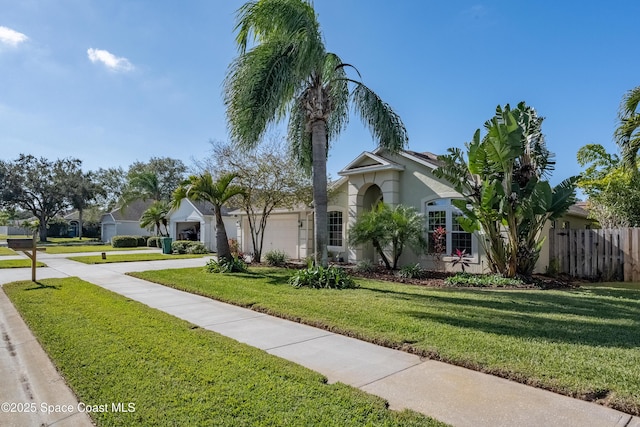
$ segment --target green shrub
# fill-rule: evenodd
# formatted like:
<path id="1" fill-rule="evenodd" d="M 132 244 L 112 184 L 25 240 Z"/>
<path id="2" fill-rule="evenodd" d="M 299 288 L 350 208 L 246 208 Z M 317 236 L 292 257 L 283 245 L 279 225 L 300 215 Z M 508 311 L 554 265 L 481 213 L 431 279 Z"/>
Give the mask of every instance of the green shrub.
<path id="1" fill-rule="evenodd" d="M 160 237 L 154 236 L 153 237 L 149 237 L 149 238 L 147 241 L 147 245 L 148 247 L 157 248 L 161 248 L 161 246 Z"/>
<path id="2" fill-rule="evenodd" d="M 401 268 L 398 273 L 398 276 L 402 278 L 415 279 L 419 279 L 425 277 L 425 272 L 422 268 L 418 262 L 414 265 L 408 265 Z"/>
<path id="3" fill-rule="evenodd" d="M 138 236 L 128 236 L 123 235 L 117 236 L 112 237 L 111 242 L 112 247 L 117 248 L 134 247 L 138 247 Z"/>
<path id="4" fill-rule="evenodd" d="M 449 277 L 445 279 L 445 284 L 449 286 L 478 287 L 487 287 L 524 286 L 525 284 L 522 280 L 514 278 L 508 278 L 504 277 L 499 274 L 484 275 L 480 274 L 459 273 L 454 276 Z"/>
<path id="5" fill-rule="evenodd" d="M 375 270 L 375 266 L 371 260 L 366 259 L 358 262 L 355 267 L 355 271 L 359 273 L 369 273 L 374 271 Z"/>
<path id="6" fill-rule="evenodd" d="M 147 241 L 149 238 L 149 236 L 136 236 L 137 240 L 137 245 L 138 247 L 143 246 L 147 246 Z"/>
<path id="7" fill-rule="evenodd" d="M 288 260 L 288 255 L 284 251 L 278 250 L 271 250 L 266 253 L 265 256 L 266 263 L 271 266 L 284 266 Z"/>
<path id="8" fill-rule="evenodd" d="M 301 287 L 322 288 L 331 288 L 336 289 L 355 288 L 357 285 L 344 269 L 333 266 L 326 268 L 319 266 L 296 271 L 289 279 L 289 284 L 297 288 Z"/>
<path id="9" fill-rule="evenodd" d="M 173 253 L 180 254 L 204 254 L 208 253 L 208 251 L 202 242 L 198 241 L 178 240 L 173 242 L 171 248 Z"/>
<path id="10" fill-rule="evenodd" d="M 203 243 L 199 241 L 191 241 L 189 245 L 188 244 L 187 253 L 190 254 L 205 254 L 209 252 Z"/>
<path id="11" fill-rule="evenodd" d="M 242 260 L 235 256 L 230 259 L 223 259 L 219 261 L 214 259 L 209 260 L 205 266 L 205 270 L 210 273 L 225 273 L 244 272 L 248 271 L 247 264 Z"/>

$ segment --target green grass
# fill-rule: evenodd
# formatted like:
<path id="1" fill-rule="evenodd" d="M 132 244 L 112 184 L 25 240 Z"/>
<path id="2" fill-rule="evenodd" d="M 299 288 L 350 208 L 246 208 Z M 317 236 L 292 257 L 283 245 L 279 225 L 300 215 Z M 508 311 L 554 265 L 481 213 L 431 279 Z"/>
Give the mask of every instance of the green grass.
<path id="1" fill-rule="evenodd" d="M 254 274 L 207 274 L 201 269 L 181 269 L 132 273 L 134 276 L 257 310 L 329 329 L 372 342 L 404 349 L 437 359 L 483 371 L 588 400 L 597 400 L 629 413 L 640 415 L 640 290 L 592 287 L 571 291 L 449 289 L 441 289 L 366 280 L 358 280 L 360 289 L 340 290 L 295 289 L 285 283 L 289 274 L 284 269 L 256 269 Z"/>
<path id="2" fill-rule="evenodd" d="M 213 425 L 227 426 L 254 425 L 310 426 L 314 425 L 359 426 L 365 425 L 434 426 L 441 424 L 413 412 L 396 412 L 386 409 L 384 400 L 342 384 L 326 384 L 324 377 L 307 369 L 181 320 L 169 315 L 75 278 L 42 280 L 37 286 L 30 282 L 20 282 L 4 285 L 4 289 L 80 400 L 89 404 L 101 404 L 115 402 L 135 403 L 135 413 L 90 413 L 98 426 Z"/>
<path id="3" fill-rule="evenodd" d="M 30 235 L 12 235 L 0 234 L 0 240 L 5 240 L 9 238 L 32 238 L 32 236 Z"/>
<path id="4" fill-rule="evenodd" d="M 70 238 L 68 237 L 48 237 L 47 240 L 49 243 L 60 244 L 82 244 L 101 243 L 100 239 L 96 238 L 88 238 L 84 237 L 81 239 L 77 237 Z"/>
<path id="5" fill-rule="evenodd" d="M 201 258 L 205 256 L 200 254 L 165 255 L 160 253 L 133 253 L 131 254 L 107 254 L 106 259 L 102 259 L 101 255 L 69 257 L 69 259 L 87 264 L 98 264 L 124 262 L 147 261 L 193 258 Z"/>
<path id="6" fill-rule="evenodd" d="M 75 245 L 71 246 L 46 246 L 46 252 L 50 254 L 78 253 L 87 252 L 100 252 L 119 251 L 142 250 L 151 249 L 147 247 L 123 248 L 114 248 L 109 245 Z"/>
<path id="7" fill-rule="evenodd" d="M 32 265 L 32 261 L 29 259 L 17 259 L 13 260 L 0 260 L 0 269 L 9 268 L 30 268 Z M 45 267 L 46 265 L 40 261 L 36 261 L 36 267 Z"/>
<path id="8" fill-rule="evenodd" d="M 15 255 L 17 255 L 17 253 L 13 250 L 6 247 L 0 247 L 0 256 Z"/>

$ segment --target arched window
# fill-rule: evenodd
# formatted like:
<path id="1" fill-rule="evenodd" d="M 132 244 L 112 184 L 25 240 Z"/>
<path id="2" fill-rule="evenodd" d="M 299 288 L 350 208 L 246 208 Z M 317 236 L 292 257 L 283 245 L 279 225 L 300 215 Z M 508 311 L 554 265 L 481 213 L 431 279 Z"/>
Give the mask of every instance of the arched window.
<path id="1" fill-rule="evenodd" d="M 328 238 L 328 246 L 341 247 L 343 246 L 343 213 L 340 211 L 328 211 L 328 225 L 329 229 Z"/>
<path id="2" fill-rule="evenodd" d="M 463 230 L 456 218 L 462 215 L 461 211 L 451 204 L 451 199 L 438 199 L 425 203 L 425 208 L 427 220 L 427 224 L 429 248 L 433 248 L 433 233 L 436 228 L 441 227 L 446 230 L 446 250 L 445 255 L 452 255 L 456 250 L 465 251 L 468 256 L 475 256 L 477 251 L 477 246 L 474 235 Z"/>

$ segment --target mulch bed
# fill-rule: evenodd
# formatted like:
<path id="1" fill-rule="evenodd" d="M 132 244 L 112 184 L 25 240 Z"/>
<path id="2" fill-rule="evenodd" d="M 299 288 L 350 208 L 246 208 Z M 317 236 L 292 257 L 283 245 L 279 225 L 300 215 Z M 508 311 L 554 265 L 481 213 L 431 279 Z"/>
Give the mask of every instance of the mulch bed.
<path id="1" fill-rule="evenodd" d="M 417 279 L 402 278 L 396 275 L 397 272 L 392 271 L 382 268 L 377 268 L 371 272 L 360 272 L 352 271 L 353 276 L 369 279 L 381 280 L 385 281 L 422 286 L 443 288 L 453 286 L 445 284 L 445 279 L 456 274 L 452 272 L 425 271 L 424 277 Z M 506 286 L 495 287 L 495 289 L 571 289 L 579 287 L 581 282 L 568 277 L 560 277 L 556 278 L 540 275 L 534 275 L 524 286 Z M 493 287 L 483 287 L 491 289 Z"/>

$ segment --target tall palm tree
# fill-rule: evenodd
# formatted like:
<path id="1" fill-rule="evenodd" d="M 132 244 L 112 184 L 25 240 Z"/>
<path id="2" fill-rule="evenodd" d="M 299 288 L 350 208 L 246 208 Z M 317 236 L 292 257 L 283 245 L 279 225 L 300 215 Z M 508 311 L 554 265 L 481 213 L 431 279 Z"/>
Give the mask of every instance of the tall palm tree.
<path id="1" fill-rule="evenodd" d="M 131 175 L 127 186 L 122 197 L 123 197 L 124 205 L 127 205 L 138 199 L 147 200 L 158 201 L 162 200 L 162 193 L 160 181 L 158 175 L 152 171 L 142 171 Z"/>
<path id="2" fill-rule="evenodd" d="M 326 167 L 329 145 L 348 124 L 350 104 L 369 128 L 378 145 L 393 151 L 401 150 L 408 142 L 406 130 L 400 118 L 389 105 L 360 81 L 348 78 L 345 69 L 354 67 L 343 62 L 337 55 L 326 51 L 313 5 L 307 0 L 259 0 L 246 3 L 237 12 L 237 40 L 239 55 L 231 64 L 225 83 L 225 103 L 230 131 L 233 142 L 247 149 L 255 147 L 260 141 L 268 127 L 288 116 L 288 142 L 294 159 L 308 172 L 312 174 L 314 199 L 316 262 L 327 265 L 328 222 L 327 217 L 327 180 Z"/>
<path id="3" fill-rule="evenodd" d="M 625 166 L 635 173 L 638 173 L 637 158 L 640 147 L 640 111 L 638 107 L 640 103 L 640 85 L 626 93 L 621 103 L 618 115 L 619 119 L 619 124 L 614 135 L 617 143 L 621 149 Z"/>
<path id="4" fill-rule="evenodd" d="M 156 231 L 156 235 L 160 236 L 163 235 L 168 235 L 167 222 L 168 224 L 167 216 L 171 207 L 168 202 L 161 201 L 157 201 L 144 211 L 140 219 L 140 226 L 143 228 L 148 228 L 153 225 Z M 162 224 L 165 229 L 165 234 L 162 233 L 161 226 Z"/>
<path id="5" fill-rule="evenodd" d="M 222 206 L 226 203 L 234 196 L 243 194 L 243 188 L 230 184 L 238 175 L 229 173 L 220 176 L 218 180 L 214 181 L 212 175 L 208 172 L 198 175 L 192 175 L 174 191 L 172 203 L 174 207 L 178 207 L 182 199 L 187 198 L 194 200 L 207 201 L 213 205 L 216 222 L 216 240 L 218 260 L 231 259 L 231 255 L 227 235 L 222 216 L 221 210 Z"/>

